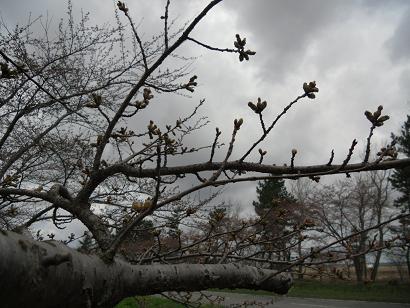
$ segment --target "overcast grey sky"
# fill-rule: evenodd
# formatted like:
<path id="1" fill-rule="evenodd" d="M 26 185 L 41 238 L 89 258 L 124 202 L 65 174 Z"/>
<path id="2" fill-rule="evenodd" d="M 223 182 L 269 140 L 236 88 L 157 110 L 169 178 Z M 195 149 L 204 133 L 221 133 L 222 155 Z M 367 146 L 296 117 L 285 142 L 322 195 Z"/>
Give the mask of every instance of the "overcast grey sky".
<path id="1" fill-rule="evenodd" d="M 247 101 L 255 101 L 258 96 L 267 101 L 266 121 L 272 120 L 294 98 L 303 93 L 302 82 L 316 80 L 320 91 L 315 100 L 306 99 L 297 105 L 281 120 L 276 128 L 260 147 L 268 151 L 266 162 L 280 164 L 289 163 L 291 148 L 299 149 L 295 164 L 320 164 L 328 162 L 330 150 L 335 149 L 335 163 L 340 163 L 344 158 L 353 139 L 358 139 L 359 143 L 352 161 L 359 161 L 369 129 L 369 124 L 362 112 L 366 110 L 374 111 L 381 103 L 391 119 L 374 133 L 374 141 L 380 145 L 389 140 L 390 133 L 398 131 L 410 109 L 410 0 L 362 0 L 350 1 L 308 0 L 304 1 L 294 0 L 279 1 L 267 0 L 225 0 L 206 16 L 194 32 L 193 37 L 208 44 L 223 48 L 232 46 L 236 32 L 247 38 L 249 48 L 257 52 L 249 62 L 240 63 L 236 55 L 215 53 L 188 42 L 184 44 L 180 53 L 198 57 L 192 66 L 192 71 L 199 76 L 199 87 L 190 99 L 177 96 L 159 97 L 153 111 L 158 121 L 168 121 L 182 114 L 187 114 L 201 98 L 207 99 L 201 114 L 209 116 L 210 127 L 193 136 L 192 141 L 199 145 L 209 144 L 213 138 L 214 127 L 222 129 L 225 142 L 230 137 L 233 119 L 243 117 L 245 122 L 238 136 L 233 158 L 238 158 L 261 132 L 257 117 L 247 106 Z M 58 21 L 66 12 L 66 0 L 0 0 L 0 14 L 9 25 L 26 20 L 29 13 L 35 16 L 48 14 Z M 149 38 L 163 29 L 161 18 L 166 0 L 138 1 L 134 0 L 126 2 L 142 36 Z M 96 23 L 113 22 L 115 2 L 110 0 L 93 0 L 85 1 L 73 0 L 74 11 L 78 14 L 81 8 L 90 12 L 92 21 Z M 177 18 L 174 30 L 193 18 L 208 2 L 203 0 L 173 0 L 170 7 L 170 18 Z M 228 187 L 224 198 L 229 201 L 247 206 L 256 198 L 255 182 Z M 196 161 L 209 159 L 209 152 L 195 157 Z"/>

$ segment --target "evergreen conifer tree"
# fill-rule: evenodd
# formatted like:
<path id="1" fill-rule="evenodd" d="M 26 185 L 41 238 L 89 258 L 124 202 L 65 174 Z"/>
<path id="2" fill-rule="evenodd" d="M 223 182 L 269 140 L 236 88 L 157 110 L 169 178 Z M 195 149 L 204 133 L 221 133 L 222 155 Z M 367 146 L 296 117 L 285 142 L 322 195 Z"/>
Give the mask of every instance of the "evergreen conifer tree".
<path id="1" fill-rule="evenodd" d="M 396 206 L 402 207 L 403 211 L 410 211 L 410 167 L 406 167 L 402 169 L 398 169 L 394 170 L 393 174 L 390 179 L 393 187 L 401 194 L 395 201 Z M 403 153 L 406 157 L 410 157 L 410 115 L 407 115 L 407 120 L 403 125 L 401 129 L 400 135 L 396 136 L 397 135 L 392 134 L 392 138 L 395 140 L 398 147 L 398 152 Z"/>
<path id="2" fill-rule="evenodd" d="M 285 183 L 283 179 L 268 179 L 270 180 L 259 181 L 256 189 L 257 195 L 257 201 L 253 201 L 253 205 L 256 209 L 269 208 L 275 205 L 277 205 L 281 202 L 291 202 L 295 200 L 287 190 L 285 186 Z"/>
<path id="3" fill-rule="evenodd" d="M 402 169 L 395 169 L 390 179 L 392 185 L 400 194 L 395 201 L 395 205 L 401 208 L 403 212 L 410 212 L 410 167 L 406 167 Z M 402 126 L 399 136 L 392 134 L 392 139 L 396 141 L 398 151 L 408 157 L 410 157 L 410 115 L 407 115 L 407 119 Z M 402 247 L 405 252 L 405 258 L 409 275 L 410 277 L 410 220 L 408 217 L 400 219 L 400 225 L 396 231 L 402 239 Z"/>
<path id="4" fill-rule="evenodd" d="M 283 179 L 270 179 L 258 182 L 256 190 L 257 194 L 257 201 L 253 201 L 253 206 L 255 207 L 255 211 L 262 220 L 263 221 L 262 226 L 264 237 L 267 243 L 272 239 L 284 235 L 291 226 L 295 223 L 290 210 L 295 200 L 287 190 Z M 277 240 L 273 243 L 271 248 L 266 249 L 267 258 L 271 260 L 285 261 L 290 259 L 290 251 L 287 246 L 290 239 L 285 237 L 283 240 Z M 280 265 L 271 264 L 271 268 L 280 269 Z"/>

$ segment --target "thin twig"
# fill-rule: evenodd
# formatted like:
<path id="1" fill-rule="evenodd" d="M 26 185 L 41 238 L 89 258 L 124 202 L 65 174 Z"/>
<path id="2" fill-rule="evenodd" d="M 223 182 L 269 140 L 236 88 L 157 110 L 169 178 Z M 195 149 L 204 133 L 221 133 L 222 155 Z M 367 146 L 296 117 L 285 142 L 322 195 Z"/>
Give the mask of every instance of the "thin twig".
<path id="1" fill-rule="evenodd" d="M 373 136 L 373 132 L 376 127 L 374 124 L 372 124 L 369 134 L 367 138 L 366 150 L 365 155 L 363 162 L 363 163 L 367 163 L 369 159 L 370 153 L 371 137 Z"/>
<path id="2" fill-rule="evenodd" d="M 239 52 L 237 49 L 233 49 L 227 48 L 223 49 L 210 46 L 201 42 L 190 37 L 187 37 L 187 40 L 193 41 L 195 43 L 203 47 L 213 51 L 224 52 L 236 53 Z"/>
<path id="3" fill-rule="evenodd" d="M 235 123 L 230 143 L 229 144 L 228 150 L 226 154 L 225 158 L 220 167 L 220 168 L 206 181 L 210 183 L 215 181 L 225 169 L 227 161 L 232 153 L 236 135 L 238 131 L 240 126 L 237 126 Z"/>
<path id="4" fill-rule="evenodd" d="M 334 158 L 334 150 L 332 149 L 330 158 L 328 164 L 327 162 L 327 166 L 331 166 L 332 163 Z"/>
<path id="5" fill-rule="evenodd" d="M 306 92 L 305 94 L 299 96 L 293 101 L 288 104 L 284 109 L 276 118 L 269 127 L 264 133 L 250 148 L 240 159 L 239 162 L 243 162 L 245 159 L 259 143 L 263 141 L 276 124 L 283 115 L 298 101 L 303 98 L 307 96 Z"/>
<path id="6" fill-rule="evenodd" d="M 350 146 L 348 154 L 346 158 L 343 162 L 339 169 L 342 170 L 348 163 L 350 161 L 351 157 L 353 154 L 354 149 L 357 144 L 358 143 L 356 139 L 355 138 L 352 142 L 351 147 Z"/>
<path id="7" fill-rule="evenodd" d="M 142 42 L 140 38 L 133 22 L 127 11 L 125 11 L 125 14 L 129 21 L 136 39 L 139 45 L 140 49 L 144 64 L 145 70 L 148 71 L 148 66 L 146 57 L 144 48 Z"/>
<path id="8" fill-rule="evenodd" d="M 260 112 L 259 115 L 260 121 L 263 131 L 264 135 L 266 133 L 266 129 L 265 124 L 263 120 L 262 112 Z"/>
<path id="9" fill-rule="evenodd" d="M 168 14 L 169 10 L 170 0 L 167 0 L 166 7 L 165 7 L 164 24 L 164 38 L 165 50 L 169 49 L 168 48 Z"/>
<path id="10" fill-rule="evenodd" d="M 211 154 L 209 162 L 212 162 L 215 152 L 215 148 L 217 144 L 218 139 L 221 134 L 221 130 L 220 132 L 219 128 L 216 128 L 216 133 L 215 137 L 211 150 Z"/>

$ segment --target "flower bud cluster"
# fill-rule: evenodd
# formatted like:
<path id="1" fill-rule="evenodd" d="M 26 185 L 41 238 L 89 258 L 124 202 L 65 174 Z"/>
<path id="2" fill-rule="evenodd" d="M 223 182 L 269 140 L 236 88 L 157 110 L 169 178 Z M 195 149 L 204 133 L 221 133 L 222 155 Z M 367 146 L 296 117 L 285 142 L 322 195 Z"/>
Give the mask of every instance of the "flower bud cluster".
<path id="1" fill-rule="evenodd" d="M 191 77 L 188 83 L 184 85 L 184 88 L 191 92 L 194 92 L 194 87 L 197 86 L 197 82 L 195 81 L 197 78 L 197 76 L 195 75 Z"/>
<path id="2" fill-rule="evenodd" d="M 161 140 L 165 140 L 164 141 L 167 146 L 172 146 L 176 141 L 174 139 L 170 138 L 168 134 L 166 133 L 161 136 L 160 137 Z"/>
<path id="3" fill-rule="evenodd" d="M 237 50 L 239 54 L 239 59 L 241 62 L 245 59 L 247 61 L 249 60 L 249 56 L 251 56 L 256 54 L 256 52 L 249 50 L 249 49 L 245 51 L 244 48 L 246 44 L 246 38 L 241 39 L 239 34 L 236 34 L 236 41 L 234 41 L 234 45 Z"/>
<path id="4" fill-rule="evenodd" d="M 150 122 L 148 126 L 147 125 L 148 131 L 148 132 L 150 139 L 153 139 L 153 135 L 161 136 L 161 132 L 159 128 L 154 123 L 151 119 Z"/>
<path id="5" fill-rule="evenodd" d="M 128 132 L 126 127 L 121 127 L 120 130 L 117 131 L 112 134 L 111 133 L 111 137 L 115 139 L 115 140 L 120 142 L 124 142 L 130 137 L 136 136 L 135 135 L 134 131 L 130 130 L 128 130 Z"/>
<path id="6" fill-rule="evenodd" d="M 381 148 L 381 149 L 377 154 L 377 156 L 381 156 L 388 157 L 391 159 L 397 159 L 398 154 L 397 149 L 393 146 L 387 146 L 387 148 L 385 147 Z"/>
<path id="7" fill-rule="evenodd" d="M 317 183 L 321 182 L 320 181 L 320 176 L 310 176 L 309 178 Z"/>
<path id="8" fill-rule="evenodd" d="M 390 117 L 387 115 L 381 116 L 381 111 L 383 110 L 383 106 L 381 104 L 375 112 L 373 112 L 373 113 L 367 110 L 364 113 L 367 119 L 375 126 L 379 127 L 383 125 L 385 121 L 389 120 Z"/>
<path id="9" fill-rule="evenodd" d="M 260 147 L 258 151 L 261 156 L 263 156 L 267 154 L 267 153 L 266 149 L 264 152 Z"/>
<path id="10" fill-rule="evenodd" d="M 102 101 L 102 96 L 98 94 L 92 93 L 91 96 L 91 101 L 86 104 L 85 106 L 89 108 L 97 108 L 101 105 Z"/>
<path id="11" fill-rule="evenodd" d="M 243 124 L 243 120 L 241 117 L 239 120 L 237 119 L 234 120 L 234 126 L 235 130 L 239 130 L 242 124 Z"/>
<path id="12" fill-rule="evenodd" d="M 148 126 L 147 126 L 150 139 L 154 139 L 153 138 L 154 135 L 158 136 L 159 140 L 164 141 L 165 145 L 169 147 L 167 152 L 172 154 L 176 151 L 175 150 L 172 146 L 175 146 L 176 142 L 176 140 L 169 137 L 168 133 L 164 133 L 164 135 L 159 128 L 154 123 L 151 119 L 150 122 Z M 169 130 L 169 126 L 167 126 L 168 131 Z"/>
<path id="13" fill-rule="evenodd" d="M 316 225 L 315 221 L 311 220 L 313 219 L 307 218 L 303 221 L 303 222 L 301 226 L 302 229 L 307 228 L 315 227 Z"/>
<path id="14" fill-rule="evenodd" d="M 138 201 L 134 201 L 132 204 L 132 210 L 137 212 L 141 212 L 151 207 L 152 205 L 152 200 L 149 198 L 147 198 L 144 202 Z"/>
<path id="15" fill-rule="evenodd" d="M 119 10 L 124 12 L 126 15 L 128 12 L 128 8 L 126 7 L 124 2 L 118 1 L 117 4 L 117 6 Z"/>
<path id="16" fill-rule="evenodd" d="M 315 81 L 311 81 L 313 82 L 305 83 L 303 85 L 303 89 L 308 98 L 313 99 L 316 97 L 314 93 L 315 92 L 319 92 L 319 90 L 316 86 L 316 82 Z"/>
<path id="17" fill-rule="evenodd" d="M 258 102 L 257 100 L 256 106 L 254 103 L 250 102 L 249 101 L 248 105 L 256 114 L 261 114 L 262 112 L 266 107 L 267 106 L 267 102 L 265 101 L 262 102 L 260 97 L 258 97 Z"/>
<path id="18" fill-rule="evenodd" d="M 217 208 L 209 214 L 210 222 L 213 223 L 217 223 L 223 220 L 223 219 L 226 215 L 226 210 L 222 208 Z"/>
<path id="19" fill-rule="evenodd" d="M 17 187 L 17 184 L 20 177 L 20 176 L 16 174 L 14 175 L 7 175 L 5 176 L 3 181 L 1 182 L 1 186 L 4 187 L 9 187 L 7 186 L 13 187 Z"/>
<path id="20" fill-rule="evenodd" d="M 144 88 L 143 93 L 143 100 L 141 101 L 137 101 L 133 104 L 136 108 L 141 109 L 143 109 L 147 107 L 150 102 L 150 101 L 154 96 L 152 93 L 150 88 Z"/>

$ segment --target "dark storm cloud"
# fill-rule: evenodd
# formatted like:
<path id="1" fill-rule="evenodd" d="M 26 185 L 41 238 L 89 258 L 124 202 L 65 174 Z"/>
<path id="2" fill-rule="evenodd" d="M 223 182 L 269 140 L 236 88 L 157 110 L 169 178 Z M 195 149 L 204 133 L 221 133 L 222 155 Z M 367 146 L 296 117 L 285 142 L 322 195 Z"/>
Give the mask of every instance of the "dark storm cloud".
<path id="1" fill-rule="evenodd" d="M 410 8 L 407 8 L 403 14 L 399 23 L 392 36 L 386 43 L 390 50 L 390 55 L 393 62 L 397 62 L 402 63 L 403 60 L 410 60 Z"/>
<path id="2" fill-rule="evenodd" d="M 300 65 L 310 44 L 319 38 L 321 33 L 334 23 L 339 23 L 348 18 L 354 8 L 345 1 L 327 1 L 317 0 L 305 1 L 292 0 L 288 1 L 244 1 L 241 5 L 237 5 L 237 1 L 226 1 L 227 7 L 238 12 L 238 26 L 244 30 L 250 30 L 256 42 L 249 41 L 250 47 L 255 42 L 259 50 L 264 52 L 263 61 L 262 65 L 265 67 L 264 74 L 270 77 L 277 76 L 282 76 L 291 73 L 295 66 Z"/>
<path id="3" fill-rule="evenodd" d="M 295 105 L 285 116 L 260 147 L 269 152 L 265 163 L 276 164 L 289 163 L 291 148 L 298 148 L 297 165 L 327 163 L 331 149 L 335 149 L 335 162 L 343 161 L 353 138 L 359 139 L 358 153 L 354 155 L 353 161 L 358 161 L 368 133 L 369 124 L 362 113 L 368 109 L 374 111 L 381 103 L 392 119 L 375 132 L 375 142 L 382 143 L 389 139 L 390 132 L 398 130 L 409 110 L 410 52 L 409 36 L 410 20 L 410 1 L 366 0 L 362 1 L 292 0 L 225 0 L 206 16 L 193 33 L 193 37 L 217 47 L 232 47 L 235 32 L 247 37 L 249 48 L 258 52 L 249 62 L 240 63 L 236 55 L 212 52 L 189 42 L 183 44 L 180 54 L 197 57 L 190 68 L 198 77 L 199 86 L 190 99 L 176 95 L 156 95 L 150 110 L 141 118 L 135 119 L 130 125 L 136 128 L 144 129 L 151 118 L 159 123 L 172 123 L 181 116 L 189 114 L 202 97 L 207 99 L 199 114 L 208 116 L 211 125 L 189 137 L 189 145 L 203 146 L 212 142 L 216 126 L 223 130 L 222 141 L 227 143 L 231 134 L 233 119 L 243 117 L 245 121 L 237 139 L 232 158 L 237 159 L 258 137 L 261 131 L 257 116 L 247 107 L 247 102 L 256 100 L 258 96 L 267 100 L 266 121 L 271 122 L 290 101 L 300 94 L 302 83 L 316 78 L 320 91 L 316 100 L 305 100 Z M 1 0 L 0 13 L 10 24 L 25 20 L 30 11 L 36 16 L 49 12 L 57 22 L 66 10 L 66 1 L 38 0 L 34 1 L 22 0 L 7 1 Z M 144 39 L 161 32 L 163 25 L 159 17 L 163 14 L 165 1 L 126 1 L 133 19 L 139 26 L 138 30 Z M 173 0 L 170 7 L 170 18 L 175 20 L 173 31 L 183 26 L 185 22 L 190 20 L 210 1 L 188 0 Z M 86 1 L 74 0 L 73 5 L 77 15 L 81 8 L 90 12 L 91 20 L 100 24 L 114 21 L 114 1 Z M 228 186 L 223 199 L 249 206 L 256 197 L 254 182 Z M 205 151 L 174 162 L 185 163 L 209 160 L 209 151 Z M 217 152 L 217 159 L 222 159 L 225 152 L 223 148 Z M 171 68 L 178 64 L 171 59 L 166 64 Z M 249 160 L 256 160 L 259 155 L 255 154 Z"/>

